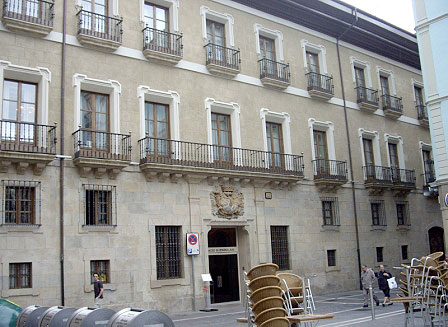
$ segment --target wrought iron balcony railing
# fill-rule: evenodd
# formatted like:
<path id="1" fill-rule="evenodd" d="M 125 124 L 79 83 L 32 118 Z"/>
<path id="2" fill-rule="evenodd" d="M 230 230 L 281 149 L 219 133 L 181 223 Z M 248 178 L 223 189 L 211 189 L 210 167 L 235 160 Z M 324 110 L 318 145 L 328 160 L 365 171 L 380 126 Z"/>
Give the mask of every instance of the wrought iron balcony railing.
<path id="1" fill-rule="evenodd" d="M 397 186 L 402 186 L 415 187 L 415 171 L 413 170 L 402 169 L 396 168 L 389 168 L 391 169 L 391 173 L 393 184 Z"/>
<path id="2" fill-rule="evenodd" d="M 260 79 L 268 78 L 280 81 L 287 83 L 290 83 L 290 71 L 289 64 L 286 64 L 267 59 L 268 58 L 263 58 L 258 61 L 260 68 Z"/>
<path id="3" fill-rule="evenodd" d="M 90 158 L 114 160 L 129 161 L 131 160 L 131 152 L 132 148 L 131 143 L 131 135 L 113 133 L 80 129 L 73 133 L 74 139 L 74 146 L 75 158 Z"/>
<path id="4" fill-rule="evenodd" d="M 357 95 L 357 103 L 365 103 L 370 104 L 374 106 L 378 106 L 379 103 L 378 92 L 377 90 L 372 89 L 360 86 L 359 86 L 355 88 Z"/>
<path id="5" fill-rule="evenodd" d="M 390 167 L 378 166 L 372 165 L 368 165 L 363 167 L 364 178 L 366 183 L 383 184 L 392 184 L 392 173 Z"/>
<path id="6" fill-rule="evenodd" d="M 47 154 L 56 154 L 56 126 L 51 126 L 20 122 L 0 120 L 0 136 L 1 134 L 0 147 L 0 151 L 8 151 Z"/>
<path id="7" fill-rule="evenodd" d="M 182 51 L 183 47 L 182 42 L 182 35 L 167 32 L 148 27 L 143 29 L 143 50 L 151 50 L 172 55 L 182 57 Z"/>
<path id="8" fill-rule="evenodd" d="M 140 154 L 140 164 L 152 163 L 203 168 L 210 168 L 243 171 L 299 176 L 303 176 L 304 165 L 303 164 L 303 156 L 237 148 L 173 140 L 149 137 L 139 140 Z"/>
<path id="9" fill-rule="evenodd" d="M 396 97 L 388 94 L 384 94 L 381 96 L 382 100 L 382 106 L 383 110 L 390 110 L 395 112 L 401 114 L 403 110 L 402 99 L 403 98 Z"/>
<path id="10" fill-rule="evenodd" d="M 3 17 L 15 19 L 34 24 L 44 25 L 45 26 L 52 27 L 54 18 L 54 4 L 52 1 L 38 0 L 3 0 Z"/>
<path id="11" fill-rule="evenodd" d="M 333 95 L 334 93 L 333 77 L 331 76 L 321 74 L 313 72 L 310 72 L 305 75 L 307 77 L 308 83 L 307 90 L 310 91 L 317 91 Z"/>
<path id="12" fill-rule="evenodd" d="M 316 159 L 312 161 L 313 165 L 314 175 L 314 179 L 325 179 L 332 180 L 347 181 L 347 168 L 346 161 L 331 160 L 325 159 Z"/>
<path id="13" fill-rule="evenodd" d="M 428 116 L 427 109 L 425 105 L 416 105 L 416 109 L 418 114 L 418 120 L 428 120 Z"/>
<path id="14" fill-rule="evenodd" d="M 236 70 L 240 70 L 240 65 L 241 61 L 240 56 L 240 51 L 235 49 L 229 48 L 211 43 L 204 46 L 206 50 L 206 65 L 212 64 L 232 69 Z"/>
<path id="15" fill-rule="evenodd" d="M 103 15 L 87 11 L 82 9 L 77 13 L 78 19 L 78 34 L 80 34 L 99 38 L 119 43 L 123 42 L 122 41 L 122 24 L 123 20 L 116 18 Z"/>

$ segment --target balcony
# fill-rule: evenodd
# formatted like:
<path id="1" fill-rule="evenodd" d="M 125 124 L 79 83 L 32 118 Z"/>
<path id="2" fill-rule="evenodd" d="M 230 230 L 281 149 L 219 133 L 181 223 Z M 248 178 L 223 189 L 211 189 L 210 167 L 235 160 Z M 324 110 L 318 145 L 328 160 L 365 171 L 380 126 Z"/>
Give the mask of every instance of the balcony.
<path id="1" fill-rule="evenodd" d="M 428 127 L 429 126 L 429 122 L 427 110 L 426 106 L 422 105 L 416 105 L 417 115 L 418 113 L 418 119 L 421 125 Z"/>
<path id="2" fill-rule="evenodd" d="M 311 97 L 325 100 L 329 100 L 334 96 L 334 92 L 333 77 L 327 75 L 319 74 L 314 72 L 310 72 L 305 75 L 307 78 L 308 84 L 307 88 L 308 92 Z"/>
<path id="3" fill-rule="evenodd" d="M 415 175 L 415 171 L 411 170 L 395 168 L 390 168 L 391 172 L 392 182 L 393 182 L 392 189 L 394 196 L 405 196 L 412 190 L 416 188 L 415 179 L 416 181 Z"/>
<path id="4" fill-rule="evenodd" d="M 364 87 L 357 87 L 355 88 L 357 95 L 357 102 L 361 110 L 368 112 L 375 112 L 379 107 L 378 91 Z"/>
<path id="5" fill-rule="evenodd" d="M 241 62 L 240 55 L 240 51 L 235 49 L 229 48 L 224 47 L 216 44 L 209 43 L 203 47 L 206 49 L 206 66 L 209 72 L 215 74 L 220 75 L 226 77 L 233 77 L 240 72 L 240 66 Z"/>
<path id="6" fill-rule="evenodd" d="M 260 79 L 263 85 L 275 88 L 282 89 L 287 88 L 290 84 L 290 71 L 289 64 L 285 64 L 267 59 L 268 58 L 263 58 L 258 61 L 260 68 Z"/>
<path id="7" fill-rule="evenodd" d="M 315 185 L 322 191 L 334 191 L 347 182 L 347 168 L 346 161 L 342 161 L 322 159 L 316 159 L 311 162 L 313 163 L 314 179 Z"/>
<path id="8" fill-rule="evenodd" d="M 178 63 L 182 58 L 183 47 L 182 42 L 182 35 L 175 34 L 164 31 L 159 30 L 152 28 L 147 27 L 143 29 L 143 54 L 147 59 L 157 61 L 162 63 L 166 63 L 174 65 Z"/>
<path id="9" fill-rule="evenodd" d="M 385 190 L 390 189 L 393 185 L 392 179 L 392 175 L 390 167 L 378 166 L 372 165 L 368 165 L 363 167 L 363 171 L 366 189 L 368 189 L 370 195 L 378 195 L 382 194 Z"/>
<path id="10" fill-rule="evenodd" d="M 293 185 L 303 177 L 303 156 L 245 149 L 165 139 L 147 137 L 139 140 L 140 156 L 140 168 L 144 173 L 148 181 L 154 180 L 165 181 L 168 177 L 173 183 L 183 177 L 187 179 L 193 176 L 206 177 L 211 185 L 216 181 L 233 179 L 245 185 L 251 182 L 283 188 Z"/>
<path id="11" fill-rule="evenodd" d="M 104 174 L 108 173 L 110 179 L 115 179 L 117 174 L 124 168 L 130 165 L 131 157 L 131 135 L 120 134 L 80 129 L 73 133 L 74 139 L 74 163 L 79 169 L 82 177 L 87 177 L 90 172 L 94 172 L 96 178 L 102 178 Z"/>
<path id="12" fill-rule="evenodd" d="M 386 117 L 392 118 L 395 119 L 399 118 L 402 114 L 403 108 L 402 102 L 402 98 L 396 97 L 388 94 L 384 94 L 381 96 L 382 100 L 382 108 Z"/>
<path id="13" fill-rule="evenodd" d="M 84 45 L 111 51 L 116 50 L 122 43 L 122 19 L 107 16 L 87 11 L 81 9 L 77 14 L 78 20 L 78 32 L 77 37 L 79 42 Z"/>
<path id="14" fill-rule="evenodd" d="M 31 167 L 35 175 L 41 175 L 42 171 L 50 162 L 56 158 L 56 126 L 51 126 L 28 123 L 0 120 L 0 170 L 5 173 L 8 172 L 8 168 L 14 164 L 18 174 L 24 174 L 27 168 Z"/>

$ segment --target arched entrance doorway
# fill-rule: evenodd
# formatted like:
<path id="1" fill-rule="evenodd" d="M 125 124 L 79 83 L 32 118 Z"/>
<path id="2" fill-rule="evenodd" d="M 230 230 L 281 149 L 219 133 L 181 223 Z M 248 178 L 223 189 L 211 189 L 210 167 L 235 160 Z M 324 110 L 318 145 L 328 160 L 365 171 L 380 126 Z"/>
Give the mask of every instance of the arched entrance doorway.
<path id="1" fill-rule="evenodd" d="M 444 239 L 444 232 L 443 228 L 439 227 L 432 227 L 428 232 L 428 236 L 430 249 L 430 253 L 439 252 L 445 252 Z M 443 256 L 442 259 L 445 259 L 445 256 Z"/>

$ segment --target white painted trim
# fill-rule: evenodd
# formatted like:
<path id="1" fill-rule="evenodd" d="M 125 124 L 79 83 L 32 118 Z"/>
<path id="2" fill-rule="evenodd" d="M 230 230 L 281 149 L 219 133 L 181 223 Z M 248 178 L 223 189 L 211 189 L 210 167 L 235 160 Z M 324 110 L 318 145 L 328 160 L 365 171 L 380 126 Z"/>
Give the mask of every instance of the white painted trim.
<path id="1" fill-rule="evenodd" d="M 234 17 L 230 14 L 217 12 L 205 6 L 200 6 L 200 12 L 202 24 L 202 34 L 204 43 L 208 43 L 207 37 L 206 24 L 206 20 L 209 19 L 225 25 L 225 29 L 226 47 L 234 47 Z"/>
<path id="2" fill-rule="evenodd" d="M 175 91 L 163 91 L 152 89 L 148 86 L 140 85 L 137 89 L 137 95 L 139 103 L 140 119 L 140 139 L 146 138 L 145 127 L 145 102 L 147 101 L 165 104 L 169 106 L 169 119 L 170 139 L 176 141 L 180 139 L 180 131 L 179 110 L 180 98 L 179 94 Z"/>
<path id="3" fill-rule="evenodd" d="M 107 0 L 108 1 L 109 13 L 108 11 L 107 15 L 118 17 L 116 16 L 119 16 L 119 9 L 118 11 L 119 5 L 119 0 Z M 82 0 L 76 0 L 76 7 L 80 9 L 82 8 Z"/>
<path id="4" fill-rule="evenodd" d="M 256 45 L 256 52 L 260 60 L 261 58 L 261 52 L 259 43 L 259 39 L 260 35 L 264 37 L 267 37 L 275 40 L 276 61 L 280 62 L 284 62 L 283 45 L 283 33 L 278 30 L 274 30 L 264 27 L 260 24 L 254 24 L 254 29 Z"/>
<path id="5" fill-rule="evenodd" d="M 379 133 L 376 131 L 369 131 L 362 129 L 364 128 L 359 128 L 358 130 L 359 140 L 360 138 L 361 153 L 363 166 L 366 166 L 365 158 L 364 153 L 364 149 L 363 138 L 370 139 L 372 140 L 372 142 L 374 153 L 374 165 L 377 166 L 382 166 L 381 154 L 380 147 Z"/>
<path id="6" fill-rule="evenodd" d="M 367 61 L 363 61 L 358 59 L 353 56 L 350 56 L 350 62 L 353 80 L 354 85 L 356 85 L 356 80 L 355 67 L 361 68 L 364 70 L 365 76 L 366 87 L 368 88 L 372 88 L 371 70 L 370 63 Z"/>
<path id="7" fill-rule="evenodd" d="M 412 77 L 411 82 L 412 92 L 414 101 L 416 104 L 416 100 L 415 87 L 417 87 L 421 88 L 422 92 L 423 99 L 422 100 L 426 102 L 425 99 L 426 99 L 425 97 L 424 86 L 423 82 L 418 81 L 413 78 Z"/>
<path id="8" fill-rule="evenodd" d="M 318 121 L 313 118 L 308 118 L 309 133 L 310 131 L 311 148 L 312 160 L 316 160 L 316 156 L 314 146 L 314 137 L 313 130 L 325 131 L 327 139 L 327 148 L 328 152 L 329 160 L 336 160 L 335 146 L 334 137 L 334 124 L 330 121 L 322 122 L 324 121 Z"/>
<path id="9" fill-rule="evenodd" d="M 390 156 L 388 144 L 391 143 L 397 144 L 398 157 L 399 161 L 399 165 L 400 169 L 406 169 L 405 166 L 404 154 L 403 149 L 403 140 L 401 136 L 394 136 L 387 133 L 385 133 L 384 136 L 384 140 L 386 148 L 387 158 L 388 167 L 391 167 Z"/>
<path id="10" fill-rule="evenodd" d="M 169 28 L 169 32 L 174 33 L 178 33 L 179 31 L 178 22 L 179 4 L 179 0 L 151 0 L 150 2 L 153 4 L 161 6 L 168 8 L 169 12 L 169 21 L 170 25 Z M 140 23 L 142 27 L 145 27 L 144 16 L 144 8 L 145 0 L 139 0 L 140 14 Z"/>
<path id="11" fill-rule="evenodd" d="M 381 76 L 387 77 L 389 82 L 390 91 L 392 96 L 396 96 L 396 92 L 395 81 L 394 73 L 392 70 L 388 70 L 380 66 L 376 66 L 376 69 L 378 81 L 378 88 L 381 92 L 380 96 L 382 95 L 382 91 L 380 77 Z"/>
<path id="12" fill-rule="evenodd" d="M 0 61 L 0 99 L 3 99 L 3 83 L 4 79 L 13 79 L 28 82 L 37 83 L 38 85 L 37 121 L 36 122 L 37 124 L 48 125 L 48 121 L 49 91 L 51 79 L 51 73 L 49 69 L 44 67 L 40 67 L 32 68 L 23 66 L 15 65 L 8 61 Z M 0 117 L 3 117 L 3 109 L 2 102 L 0 102 Z"/>
<path id="13" fill-rule="evenodd" d="M 308 41 L 302 38 L 301 43 L 302 51 L 303 55 L 304 65 L 305 71 L 309 73 L 308 68 L 306 53 L 308 51 L 317 54 L 318 56 L 320 70 L 320 74 L 328 74 L 327 68 L 326 57 L 326 50 L 325 46 L 313 44 Z"/>

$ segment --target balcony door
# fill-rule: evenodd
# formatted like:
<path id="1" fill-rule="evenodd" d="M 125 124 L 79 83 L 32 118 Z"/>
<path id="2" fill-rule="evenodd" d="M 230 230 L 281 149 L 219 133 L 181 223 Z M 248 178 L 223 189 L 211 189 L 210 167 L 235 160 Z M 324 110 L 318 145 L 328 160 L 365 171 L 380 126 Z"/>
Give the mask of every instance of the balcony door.
<path id="1" fill-rule="evenodd" d="M 215 162 L 231 164 L 232 160 L 232 152 L 231 145 L 232 147 L 231 136 L 231 125 L 230 116 L 225 114 L 215 113 L 211 113 L 212 131 L 212 136 L 213 148 L 212 146 L 213 160 Z"/>
<path id="2" fill-rule="evenodd" d="M 266 122 L 267 149 L 269 153 L 268 156 L 268 163 L 270 168 L 275 167 L 283 167 L 284 164 L 283 159 L 283 141 L 282 128 L 281 124 Z"/>
<path id="3" fill-rule="evenodd" d="M 371 100 L 367 98 L 368 94 L 366 94 L 366 89 L 365 91 L 366 85 L 364 69 L 359 67 L 354 67 L 355 76 L 357 91 L 359 101 L 360 100 Z"/>
<path id="4" fill-rule="evenodd" d="M 316 87 L 320 88 L 322 83 L 321 84 L 321 79 L 319 75 L 320 74 L 320 70 L 318 54 L 306 51 L 306 55 L 308 71 L 310 73 L 309 78 L 309 86 Z"/>
<path id="5" fill-rule="evenodd" d="M 275 45 L 275 41 L 274 39 L 266 38 L 268 37 L 259 36 L 260 53 L 261 57 L 266 59 L 268 59 L 264 61 L 264 65 L 262 65 L 261 72 L 262 74 L 275 75 L 276 75 L 277 68 L 276 63 Z"/>
<path id="6" fill-rule="evenodd" d="M 82 0 L 81 4 L 83 9 L 82 16 L 80 19 L 80 28 L 94 33 L 101 37 L 107 34 L 108 28 L 108 19 L 107 21 L 108 9 L 107 0 Z"/>
<path id="7" fill-rule="evenodd" d="M 424 102 L 422 88 L 415 86 L 414 85 L 414 89 L 416 104 L 418 106 L 424 106 Z"/>
<path id="8" fill-rule="evenodd" d="M 26 17 L 39 18 L 43 18 L 43 13 L 44 7 L 42 5 L 40 0 L 10 0 L 5 3 L 5 8 L 7 11 L 22 15 Z"/>
<path id="9" fill-rule="evenodd" d="M 366 169 L 366 175 L 367 179 L 376 179 L 375 167 L 374 156 L 373 147 L 373 143 L 371 139 L 363 138 L 364 157 Z"/>
<path id="10" fill-rule="evenodd" d="M 381 89 L 382 89 L 384 95 L 390 95 L 390 92 L 389 81 L 388 77 L 382 76 L 380 76 Z"/>
<path id="11" fill-rule="evenodd" d="M 84 91 L 81 91 L 81 132 L 80 147 L 85 150 L 100 151 L 110 152 L 109 118 L 109 96 L 106 94 L 102 94 Z"/>
<path id="12" fill-rule="evenodd" d="M 218 62 L 224 63 L 226 62 L 225 41 L 225 25 L 221 23 L 215 22 L 207 19 L 206 24 L 207 39 L 210 44 L 207 50 L 207 54 L 208 58 Z"/>
<path id="13" fill-rule="evenodd" d="M 330 175 L 329 169 L 328 154 L 327 141 L 326 132 L 322 131 L 314 130 L 313 133 L 314 143 L 314 147 L 316 163 L 315 167 L 317 176 L 322 175 Z"/>
<path id="14" fill-rule="evenodd" d="M 37 84 L 30 83 L 19 81 L 5 80 L 3 88 L 1 133 L 2 141 L 13 143 L 15 147 L 22 145 L 27 145 L 34 144 L 36 140 L 35 133 L 35 128 L 37 108 Z"/>
<path id="15" fill-rule="evenodd" d="M 144 19 L 145 27 L 149 28 L 145 37 L 145 42 L 149 43 L 155 50 L 164 52 L 166 51 L 162 49 L 168 49 L 174 47 L 174 40 L 172 40 L 172 45 L 171 47 L 169 32 L 169 9 L 165 7 L 160 6 L 145 2 L 144 7 Z"/>
<path id="16" fill-rule="evenodd" d="M 425 182 L 427 184 L 435 181 L 434 164 L 434 162 L 431 157 L 431 151 L 422 149 L 422 155 L 424 164 L 424 168 Z"/>
<path id="17" fill-rule="evenodd" d="M 401 180 L 398 154 L 398 149 L 397 144 L 392 143 L 388 143 L 389 153 L 390 165 L 392 172 L 392 177 L 394 181 L 399 181 Z"/>
<path id="18" fill-rule="evenodd" d="M 148 155 L 159 156 L 169 156 L 170 152 L 169 117 L 169 106 L 165 104 L 146 102 L 145 105 L 145 133 L 148 138 L 146 148 L 146 152 Z"/>

